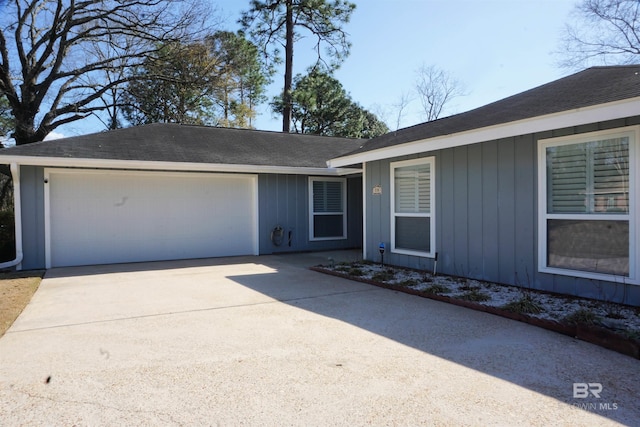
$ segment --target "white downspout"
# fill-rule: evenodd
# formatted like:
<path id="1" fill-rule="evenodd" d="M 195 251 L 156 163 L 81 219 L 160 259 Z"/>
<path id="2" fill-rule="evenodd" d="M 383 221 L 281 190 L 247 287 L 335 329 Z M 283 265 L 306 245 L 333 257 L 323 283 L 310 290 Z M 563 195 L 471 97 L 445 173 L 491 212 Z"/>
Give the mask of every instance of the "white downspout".
<path id="1" fill-rule="evenodd" d="M 11 261 L 0 263 L 0 269 L 3 269 L 17 266 L 17 270 L 21 270 L 21 263 L 23 259 L 22 242 L 22 232 L 21 209 L 20 175 L 19 167 L 17 163 L 11 163 L 10 168 L 13 182 L 14 206 L 15 239 L 16 251 L 16 258 Z"/>

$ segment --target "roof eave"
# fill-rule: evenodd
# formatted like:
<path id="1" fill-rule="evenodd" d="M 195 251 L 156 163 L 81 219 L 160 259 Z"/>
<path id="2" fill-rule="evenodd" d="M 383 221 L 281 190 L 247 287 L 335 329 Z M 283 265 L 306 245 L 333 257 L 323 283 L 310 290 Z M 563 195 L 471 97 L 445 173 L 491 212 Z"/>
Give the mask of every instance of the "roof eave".
<path id="1" fill-rule="evenodd" d="M 570 127 L 640 115 L 640 96 L 623 100 L 560 112 L 487 127 L 479 128 L 473 130 L 418 140 L 331 159 L 326 164 L 331 168 L 338 168 L 356 164 L 449 148 L 505 138 Z"/>
<path id="2" fill-rule="evenodd" d="M 356 168 L 312 167 L 302 167 L 259 165 L 227 164 L 157 161 L 125 160 L 111 159 L 72 158 L 54 157 L 7 155 L 0 154 L 0 163 L 8 164 L 15 163 L 21 165 L 51 167 L 78 168 L 119 169 L 154 170 L 177 171 L 206 172 L 247 173 L 257 173 L 282 174 L 333 176 L 340 176 L 361 173 L 361 169 Z"/>

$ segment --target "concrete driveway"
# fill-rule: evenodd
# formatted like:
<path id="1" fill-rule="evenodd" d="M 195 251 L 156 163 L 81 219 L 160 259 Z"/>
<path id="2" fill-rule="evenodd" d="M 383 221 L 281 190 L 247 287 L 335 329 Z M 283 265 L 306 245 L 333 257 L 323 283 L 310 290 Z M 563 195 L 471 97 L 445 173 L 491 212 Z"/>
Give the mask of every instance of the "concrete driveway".
<path id="1" fill-rule="evenodd" d="M 640 361 L 574 339 L 495 316 L 309 271 L 305 267 L 326 261 L 326 257 L 355 257 L 351 252 L 254 257 L 58 269 L 50 270 L 28 307 L 0 342 L 0 425 L 506 425 L 639 425 L 640 419 Z M 601 383 L 600 398 L 574 398 L 574 383 Z M 579 397 L 589 388 L 597 393 L 599 385 L 576 386 Z"/>

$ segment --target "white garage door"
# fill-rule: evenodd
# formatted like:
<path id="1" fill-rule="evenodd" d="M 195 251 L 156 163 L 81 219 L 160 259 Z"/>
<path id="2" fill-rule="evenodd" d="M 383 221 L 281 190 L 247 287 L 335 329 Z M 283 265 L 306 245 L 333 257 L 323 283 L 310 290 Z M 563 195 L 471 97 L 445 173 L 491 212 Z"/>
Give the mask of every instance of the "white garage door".
<path id="1" fill-rule="evenodd" d="M 226 175 L 212 174 L 66 170 L 46 169 L 45 174 L 46 181 L 45 200 L 47 267 L 181 259 L 257 254 L 257 177 L 252 175 Z"/>

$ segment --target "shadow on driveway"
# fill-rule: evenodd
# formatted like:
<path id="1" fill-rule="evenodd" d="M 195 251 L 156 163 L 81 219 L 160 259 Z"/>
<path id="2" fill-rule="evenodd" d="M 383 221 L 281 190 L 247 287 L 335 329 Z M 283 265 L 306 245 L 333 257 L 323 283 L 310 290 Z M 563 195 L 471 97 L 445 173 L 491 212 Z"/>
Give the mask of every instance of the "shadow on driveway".
<path id="1" fill-rule="evenodd" d="M 518 322 L 436 301 L 371 286 L 368 293 L 345 285 L 342 292 L 335 290 L 331 293 L 316 295 L 308 290 L 313 284 L 305 284 L 296 279 L 297 271 L 282 267 L 295 260 L 296 254 L 287 257 L 263 259 L 264 264 L 277 271 L 275 275 L 230 276 L 232 280 L 244 286 L 297 308 L 335 319 L 434 356 L 511 383 L 570 405 L 572 410 L 579 409 L 628 425 L 638 425 L 640 417 L 640 363 L 634 359 L 585 342 Z M 461 389 L 481 400 L 483 393 L 491 394 L 493 390 L 476 387 L 470 377 L 468 382 L 463 378 Z M 296 283 L 296 288 L 281 288 L 279 282 Z M 576 393 L 578 397 L 574 397 L 574 383 L 578 383 Z M 589 397 L 583 398 L 586 389 Z"/>
<path id="2" fill-rule="evenodd" d="M 0 341 L 0 424 L 86 424 L 211 425 L 538 425 L 637 425 L 640 418 L 640 365 L 637 360 L 565 336 L 492 315 L 310 271 L 307 267 L 327 262 L 358 259 L 355 252 L 329 252 L 54 269 L 49 271 L 29 306 Z M 573 398 L 573 383 L 601 383 L 600 398 Z"/>

